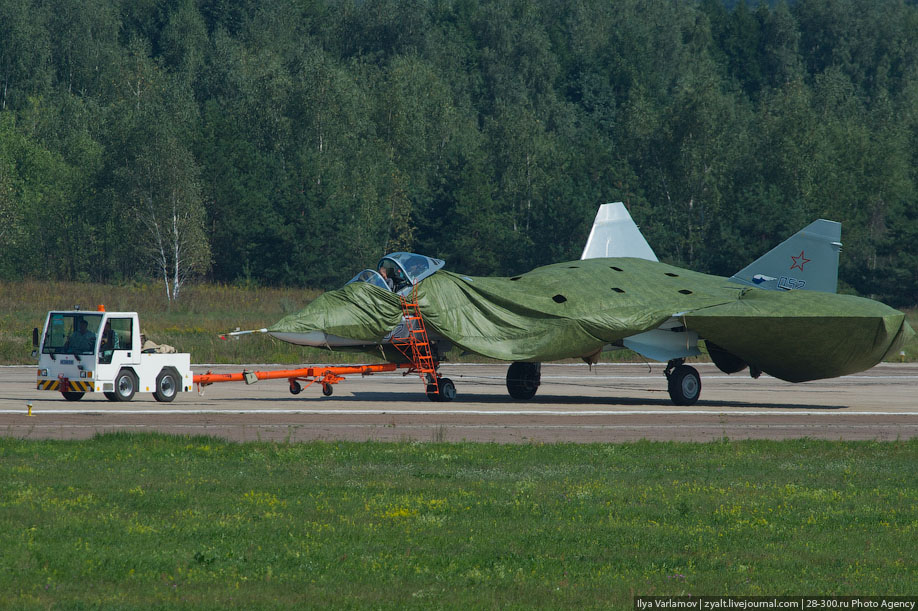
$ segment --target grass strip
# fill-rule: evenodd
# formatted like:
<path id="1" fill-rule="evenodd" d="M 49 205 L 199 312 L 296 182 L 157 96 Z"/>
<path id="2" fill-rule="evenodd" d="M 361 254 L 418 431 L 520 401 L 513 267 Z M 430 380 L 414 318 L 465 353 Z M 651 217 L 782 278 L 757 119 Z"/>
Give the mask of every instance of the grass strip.
<path id="1" fill-rule="evenodd" d="M 542 607 L 631 608 L 633 595 L 779 595 L 783 594 L 913 595 L 918 587 L 918 442 L 728 441 L 701 444 L 667 443 L 521 445 L 418 443 L 234 443 L 212 438 L 116 433 L 84 441 L 32 441 L 0 438 L 0 608 L 252 608 L 331 607 L 420 608 Z"/>

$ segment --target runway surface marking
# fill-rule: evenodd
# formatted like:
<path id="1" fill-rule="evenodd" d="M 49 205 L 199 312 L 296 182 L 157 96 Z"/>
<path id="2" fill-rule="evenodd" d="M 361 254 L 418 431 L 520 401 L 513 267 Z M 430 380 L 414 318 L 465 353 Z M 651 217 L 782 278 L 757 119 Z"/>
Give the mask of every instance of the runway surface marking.
<path id="1" fill-rule="evenodd" d="M 760 411 L 670 410 L 573 410 L 569 411 L 549 410 L 420 410 L 313 409 L 309 410 L 265 409 L 242 410 L 236 409 L 206 410 L 106 410 L 97 409 L 81 410 L 33 410 L 33 416 L 50 415 L 229 415 L 235 414 L 284 415 L 465 415 L 488 416 L 589 416 L 640 415 L 698 415 L 719 416 L 724 415 L 747 416 L 771 416 L 775 415 L 820 416 L 840 415 L 847 416 L 918 416 L 918 412 L 847 411 L 843 409 L 824 409 L 816 408 L 792 411 L 764 408 Z M 0 414 L 24 414 L 26 410 L 0 410 Z"/>
<path id="2" fill-rule="evenodd" d="M 696 425 L 689 424 L 679 425 L 567 425 L 481 424 L 448 424 L 449 429 L 461 428 L 466 429 L 549 429 L 570 430 L 574 429 L 593 430 L 632 430 L 645 429 L 649 430 L 670 429 L 711 429 L 710 424 Z M 156 428 L 157 425 L 139 424 L 110 424 L 80 425 L 66 425 L 73 429 L 124 428 Z M 168 424 L 169 428 L 196 429 L 212 429 L 225 428 L 225 425 L 210 423 L 212 424 Z M 376 426 L 372 424 L 351 424 L 321 423 L 316 425 L 325 428 L 358 429 L 372 428 Z M 308 426 L 303 423 L 294 422 L 288 423 L 279 422 L 267 424 L 246 424 L 245 427 L 260 428 L 297 427 Z M 770 429 L 774 428 L 791 429 L 813 429 L 812 425 L 795 425 L 782 424 L 744 427 L 750 429 Z M 878 427 L 871 425 L 826 425 L 830 429 L 857 429 L 872 430 Z M 412 425 L 399 424 L 397 429 L 415 429 L 424 430 L 443 426 L 435 424 Z M 34 425 L 34 429 L 61 429 L 60 425 Z M 898 425 L 899 427 L 916 428 L 917 425 Z"/>

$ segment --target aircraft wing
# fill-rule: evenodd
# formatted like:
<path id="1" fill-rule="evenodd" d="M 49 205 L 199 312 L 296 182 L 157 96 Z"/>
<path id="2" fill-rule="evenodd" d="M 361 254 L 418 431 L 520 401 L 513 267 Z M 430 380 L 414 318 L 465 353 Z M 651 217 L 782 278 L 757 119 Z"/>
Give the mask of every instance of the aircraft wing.
<path id="1" fill-rule="evenodd" d="M 740 293 L 736 300 L 720 305 L 688 312 L 684 316 L 685 323 L 702 337 L 760 370 L 786 381 L 797 382 L 840 376 L 868 369 L 888 355 L 897 353 L 914 332 L 905 320 L 904 314 L 879 302 L 855 296 L 806 291 L 778 292 L 754 289 Z"/>

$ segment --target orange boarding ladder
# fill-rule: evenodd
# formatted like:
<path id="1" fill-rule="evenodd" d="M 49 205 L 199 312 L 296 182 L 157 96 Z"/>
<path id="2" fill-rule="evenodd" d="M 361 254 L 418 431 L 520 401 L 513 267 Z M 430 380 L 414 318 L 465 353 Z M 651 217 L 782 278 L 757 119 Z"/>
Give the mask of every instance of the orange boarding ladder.
<path id="1" fill-rule="evenodd" d="M 429 339 L 425 324 L 419 309 L 417 295 L 417 284 L 415 284 L 409 296 L 399 295 L 400 302 L 407 328 L 407 337 L 392 338 L 392 342 L 405 356 L 411 360 L 412 367 L 420 376 L 425 383 L 428 396 L 438 396 L 440 391 L 438 378 L 436 370 L 437 364 L 433 356 Z"/>

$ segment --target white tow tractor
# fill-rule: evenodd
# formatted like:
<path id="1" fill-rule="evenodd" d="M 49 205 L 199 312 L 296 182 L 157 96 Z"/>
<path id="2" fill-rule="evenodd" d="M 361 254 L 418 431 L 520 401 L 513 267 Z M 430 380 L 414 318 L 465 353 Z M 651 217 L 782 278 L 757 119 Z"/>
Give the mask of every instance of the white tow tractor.
<path id="1" fill-rule="evenodd" d="M 76 309 L 67 311 L 49 311 L 39 343 L 39 329 L 33 329 L 33 343 L 39 356 L 37 389 L 59 391 L 67 401 L 78 401 L 88 392 L 102 392 L 110 401 L 130 401 L 137 392 L 151 392 L 157 401 L 170 402 L 180 391 L 190 391 L 193 384 L 189 353 L 162 354 L 142 351 L 141 329 L 137 312 L 106 312 L 102 305 L 96 311 Z"/>

